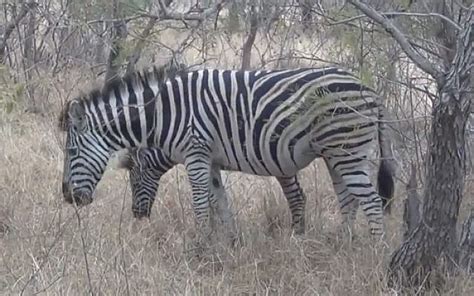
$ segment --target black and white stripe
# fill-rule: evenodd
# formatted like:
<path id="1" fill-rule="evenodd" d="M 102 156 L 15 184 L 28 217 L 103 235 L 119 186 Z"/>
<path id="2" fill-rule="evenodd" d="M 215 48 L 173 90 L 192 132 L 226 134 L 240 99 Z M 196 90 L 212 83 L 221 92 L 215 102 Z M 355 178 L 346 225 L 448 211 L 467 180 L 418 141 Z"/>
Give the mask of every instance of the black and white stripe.
<path id="1" fill-rule="evenodd" d="M 92 195 L 91 189 L 83 190 L 87 186 L 74 186 L 74 179 L 81 174 L 81 169 L 70 166 L 75 157 L 82 158 L 81 163 L 93 162 L 102 153 L 99 143 L 105 143 L 108 148 L 106 155 L 118 149 L 130 147 L 157 147 L 175 163 L 181 163 L 186 166 L 193 193 L 193 205 L 198 222 L 204 223 L 209 217 L 210 202 L 214 199 L 211 179 L 220 178 L 220 168 L 240 171 L 257 175 L 274 176 L 282 180 L 294 178 L 298 172 L 317 157 L 323 157 L 331 174 L 336 191 L 342 203 L 353 204 L 350 200 L 357 200 L 367 217 L 372 234 L 383 234 L 383 202 L 369 179 L 367 160 L 370 144 L 376 137 L 378 131 L 382 160 L 379 172 L 379 190 L 388 199 L 393 192 L 392 170 L 388 160 L 391 156 L 382 116 L 382 107 L 379 97 L 372 90 L 346 71 L 333 67 L 270 71 L 238 71 L 209 69 L 194 71 L 169 79 L 164 71 L 134 75 L 120 80 L 100 94 L 91 93 L 87 98 L 73 101 L 66 110 L 65 122 L 73 122 L 73 128 L 67 129 L 69 138 L 82 139 L 92 135 L 96 142 L 80 142 L 78 156 L 67 157 L 65 174 L 66 192 L 72 192 L 72 196 Z M 299 219 L 298 224 L 303 224 L 304 198 L 293 206 L 298 209 Z M 84 121 L 87 130 L 77 129 Z"/>

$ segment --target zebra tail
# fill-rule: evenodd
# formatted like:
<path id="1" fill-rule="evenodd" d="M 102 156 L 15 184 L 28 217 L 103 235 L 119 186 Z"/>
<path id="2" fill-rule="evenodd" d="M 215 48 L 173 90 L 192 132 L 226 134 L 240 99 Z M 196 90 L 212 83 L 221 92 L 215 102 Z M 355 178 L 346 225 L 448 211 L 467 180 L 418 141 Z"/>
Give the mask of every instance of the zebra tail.
<path id="1" fill-rule="evenodd" d="M 395 166 L 390 137 L 388 130 L 387 124 L 384 119 L 387 110 L 381 105 L 379 108 L 378 134 L 380 153 L 381 159 L 377 179 L 377 190 L 381 198 L 385 214 L 391 214 L 391 208 L 395 187 L 394 177 L 395 173 Z"/>

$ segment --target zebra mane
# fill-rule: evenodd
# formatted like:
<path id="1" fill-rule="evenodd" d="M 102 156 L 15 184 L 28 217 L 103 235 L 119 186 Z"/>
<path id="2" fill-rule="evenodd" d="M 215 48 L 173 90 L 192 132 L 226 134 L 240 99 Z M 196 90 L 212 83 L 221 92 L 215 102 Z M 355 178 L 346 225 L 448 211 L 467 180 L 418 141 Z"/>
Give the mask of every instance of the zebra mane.
<path id="1" fill-rule="evenodd" d="M 105 84 L 102 88 L 97 87 L 85 93 L 83 93 L 73 99 L 66 102 L 58 118 L 59 123 L 58 126 L 63 131 L 67 131 L 69 119 L 68 117 L 70 105 L 72 101 L 81 102 L 79 103 L 87 104 L 92 101 L 107 97 L 112 93 L 121 91 L 128 88 L 128 85 L 131 84 L 133 88 L 148 85 L 154 83 L 154 82 L 161 86 L 166 80 L 175 78 L 183 75 L 187 73 L 187 67 L 183 64 L 177 64 L 172 60 L 165 64 L 166 65 L 158 66 L 154 65 L 153 67 L 134 72 L 121 77 L 116 77 Z"/>

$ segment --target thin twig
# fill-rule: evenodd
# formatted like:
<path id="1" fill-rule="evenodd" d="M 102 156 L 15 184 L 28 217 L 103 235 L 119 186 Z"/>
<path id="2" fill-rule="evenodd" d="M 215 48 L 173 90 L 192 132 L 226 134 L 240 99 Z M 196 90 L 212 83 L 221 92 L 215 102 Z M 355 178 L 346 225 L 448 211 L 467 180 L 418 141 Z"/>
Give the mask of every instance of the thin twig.
<path id="1" fill-rule="evenodd" d="M 125 255 L 124 246 L 122 238 L 122 234 L 123 214 L 125 206 L 125 201 L 127 190 L 126 188 L 128 187 L 128 182 L 126 182 L 126 187 L 123 195 L 122 204 L 119 220 L 118 234 L 118 238 L 121 252 L 122 262 L 122 267 L 125 279 L 125 280 L 127 295 L 130 295 L 130 291 L 128 275 L 126 268 Z"/>
<path id="2" fill-rule="evenodd" d="M 79 209 L 75 203 L 73 201 L 73 204 L 78 223 L 78 226 L 80 230 L 80 234 L 82 247 L 83 254 L 85 262 L 87 278 L 89 287 L 89 293 L 90 295 L 94 295 L 90 272 L 90 267 L 89 267 L 87 254 L 86 247 L 86 243 L 82 227 L 82 221 L 79 213 Z"/>

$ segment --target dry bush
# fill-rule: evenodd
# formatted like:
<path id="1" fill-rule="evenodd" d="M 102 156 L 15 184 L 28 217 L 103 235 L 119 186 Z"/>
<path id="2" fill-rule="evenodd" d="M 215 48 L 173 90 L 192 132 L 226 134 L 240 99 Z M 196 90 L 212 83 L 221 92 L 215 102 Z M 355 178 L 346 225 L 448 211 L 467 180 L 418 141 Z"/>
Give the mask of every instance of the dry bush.
<path id="1" fill-rule="evenodd" d="M 0 168 L 0 295 L 42 293 L 49 295 L 67 295 L 84 294 L 90 290 L 99 295 L 133 294 L 146 295 L 180 294 L 219 295 L 237 294 L 318 295 L 398 295 L 385 287 L 385 272 L 389 254 L 400 241 L 400 199 L 393 216 L 388 219 L 388 247 L 374 245 L 368 236 L 365 219 L 359 215 L 357 229 L 359 237 L 351 246 L 343 245 L 341 240 L 335 239 L 340 219 L 336 200 L 323 162 L 317 161 L 302 172 L 301 182 L 308 196 L 307 221 L 307 233 L 300 237 L 291 236 L 289 225 L 290 219 L 285 199 L 275 180 L 236 173 L 225 173 L 225 180 L 243 239 L 242 245 L 233 250 L 223 246 L 215 246 L 198 257 L 194 251 L 194 223 L 190 200 L 190 191 L 183 168 L 179 166 L 171 171 L 163 178 L 151 219 L 142 221 L 134 220 L 130 211 L 131 201 L 126 172 L 110 166 L 96 191 L 94 204 L 78 211 L 63 201 L 60 188 L 62 168 L 62 136 L 56 128 L 56 115 L 60 104 L 58 98 L 50 98 L 53 103 L 51 111 L 42 115 L 23 113 L 19 109 L 9 114 L 2 113 L 0 119 Z M 468 275 L 461 275 L 451 280 L 446 295 L 469 295 L 474 293 L 474 285 Z"/>

